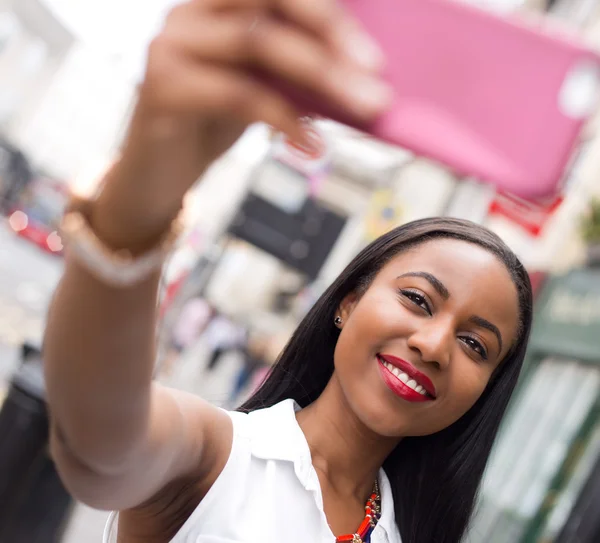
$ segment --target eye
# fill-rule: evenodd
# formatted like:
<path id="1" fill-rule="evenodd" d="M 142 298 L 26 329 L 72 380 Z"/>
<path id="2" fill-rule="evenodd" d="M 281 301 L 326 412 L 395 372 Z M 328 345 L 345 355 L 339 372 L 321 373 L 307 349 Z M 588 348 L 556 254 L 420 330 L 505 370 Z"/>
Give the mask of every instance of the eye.
<path id="1" fill-rule="evenodd" d="M 432 314 L 430 307 L 425 297 L 417 291 L 404 289 L 400 290 L 401 295 L 408 299 L 415 305 L 427 312 L 428 316 Z"/>
<path id="2" fill-rule="evenodd" d="M 488 355 L 486 350 L 484 346 L 477 340 L 472 337 L 468 336 L 464 336 L 459 338 L 462 342 L 468 346 L 471 350 L 475 352 L 484 360 L 488 360 Z"/>

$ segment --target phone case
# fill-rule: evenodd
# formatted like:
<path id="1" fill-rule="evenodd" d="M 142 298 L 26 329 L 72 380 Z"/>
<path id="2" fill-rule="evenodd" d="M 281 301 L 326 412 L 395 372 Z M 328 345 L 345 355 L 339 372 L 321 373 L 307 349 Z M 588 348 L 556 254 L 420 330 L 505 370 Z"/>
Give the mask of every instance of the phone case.
<path id="1" fill-rule="evenodd" d="M 277 84 L 303 111 L 325 116 L 367 131 L 377 137 L 443 163 L 461 175 L 474 176 L 523 197 L 536 198 L 556 193 L 584 122 L 594 110 L 600 77 L 600 56 L 563 36 L 546 34 L 537 29 L 452 0 L 342 0 L 345 5 L 379 43 L 387 57 L 384 75 L 396 91 L 394 104 L 390 110 L 369 126 L 359 126 L 335 107 L 284 84 Z"/>

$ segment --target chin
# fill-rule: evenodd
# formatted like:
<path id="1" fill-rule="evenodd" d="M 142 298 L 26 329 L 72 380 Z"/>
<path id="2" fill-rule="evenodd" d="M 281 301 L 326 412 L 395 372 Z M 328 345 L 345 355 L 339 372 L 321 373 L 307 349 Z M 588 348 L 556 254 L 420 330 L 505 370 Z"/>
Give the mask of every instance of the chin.
<path id="1" fill-rule="evenodd" d="M 387 438 L 395 438 L 399 439 L 411 435 L 415 435 L 414 421 L 414 415 L 406 412 L 403 413 L 397 406 L 390 406 L 388 402 L 380 396 L 375 395 L 371 396 L 366 395 L 362 395 L 353 401 L 349 400 L 349 404 L 355 415 L 366 428 L 376 435 Z"/>
<path id="2" fill-rule="evenodd" d="M 364 386 L 359 386 L 355 393 L 346 395 L 347 403 L 358 420 L 373 433 L 382 437 L 400 439 L 406 437 L 421 437 L 434 434 L 450 426 L 454 421 L 449 421 L 447 425 L 442 421 L 426 421 L 433 413 L 424 413 L 422 404 L 412 404 L 389 396 L 386 389 L 376 394 L 364 394 Z"/>
<path id="3" fill-rule="evenodd" d="M 337 373 L 337 389 L 341 389 L 347 406 L 361 424 L 374 434 L 386 438 L 400 439 L 406 437 L 420 437 L 437 433 L 449 425 L 445 425 L 438 415 L 442 414 L 439 409 L 438 400 L 426 401 L 409 401 L 415 398 L 405 391 L 395 392 L 385 382 L 378 367 L 374 364 L 371 371 L 366 371 L 359 376 L 355 373 L 351 374 Z M 409 399 L 403 399 L 402 395 Z"/>

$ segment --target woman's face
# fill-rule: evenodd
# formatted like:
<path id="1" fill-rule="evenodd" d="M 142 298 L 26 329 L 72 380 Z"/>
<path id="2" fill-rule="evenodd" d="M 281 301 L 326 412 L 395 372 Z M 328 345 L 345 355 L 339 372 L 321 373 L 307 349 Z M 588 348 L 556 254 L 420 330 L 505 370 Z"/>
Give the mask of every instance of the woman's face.
<path id="1" fill-rule="evenodd" d="M 478 246 L 458 240 L 438 239 L 427 242 L 397 256 L 382 269 L 362 296 L 347 296 L 337 314 L 342 317 L 341 331 L 335 352 L 335 376 L 350 407 L 363 424 L 379 435 L 393 437 L 428 435 L 448 427 L 468 411 L 482 394 L 494 371 L 516 340 L 519 312 L 517 292 L 507 269 L 493 254 Z"/>

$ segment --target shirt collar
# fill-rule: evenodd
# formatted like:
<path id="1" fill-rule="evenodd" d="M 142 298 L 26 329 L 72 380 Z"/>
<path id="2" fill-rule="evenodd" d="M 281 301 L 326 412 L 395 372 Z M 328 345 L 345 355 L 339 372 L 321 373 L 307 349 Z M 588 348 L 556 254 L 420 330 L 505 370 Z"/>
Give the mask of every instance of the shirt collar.
<path id="1" fill-rule="evenodd" d="M 253 456 L 267 460 L 276 460 L 292 462 L 294 466 L 294 470 L 300 481 L 307 490 L 316 490 L 315 486 L 319 484 L 314 470 L 309 446 L 303 433 L 296 419 L 296 413 L 302 408 L 292 399 L 287 399 L 269 408 L 258 410 L 251 413 L 249 418 L 251 422 L 251 448 Z M 395 519 L 394 502 L 390 481 L 382 468 L 379 473 L 379 477 L 382 506 L 382 514 L 376 530 L 384 530 L 389 543 L 401 543 Z"/>
<path id="2" fill-rule="evenodd" d="M 381 509 L 381 517 L 375 530 L 379 528 L 384 530 L 387 536 L 387 541 L 390 543 L 401 543 L 401 539 L 395 518 L 394 500 L 391 485 L 388 477 L 382 467 L 379 472 L 379 482 L 382 508 Z"/>
<path id="3" fill-rule="evenodd" d="M 303 433 L 298 424 L 295 415 L 301 408 L 294 399 L 287 399 L 269 408 L 255 411 L 250 413 L 252 454 L 256 457 L 264 459 L 270 459 L 293 462 L 311 460 L 310 450 Z"/>

